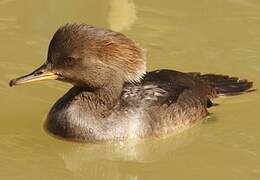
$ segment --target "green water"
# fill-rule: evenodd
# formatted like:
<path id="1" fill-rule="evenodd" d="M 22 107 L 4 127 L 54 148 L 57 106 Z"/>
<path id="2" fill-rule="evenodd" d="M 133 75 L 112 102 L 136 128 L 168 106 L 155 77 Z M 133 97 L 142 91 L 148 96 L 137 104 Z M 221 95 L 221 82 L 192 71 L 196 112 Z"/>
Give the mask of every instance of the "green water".
<path id="1" fill-rule="evenodd" d="M 260 79 L 260 0 L 182 0 L 142 0 L 80 0 L 76 1 L 28 0 L 24 1 L 8 0 L 0 0 L 0 97 L 0 179 L 9 180 L 32 180 L 37 179 L 60 180 L 107 180 L 155 180 L 159 179 L 196 180 L 208 179 L 213 180 L 260 180 L 260 121 L 259 117 L 260 97 L 259 91 L 244 95 L 219 99 L 215 101 L 221 105 L 210 109 L 211 115 L 206 121 L 174 137 L 121 144 L 101 144 L 97 145 L 66 142 L 53 138 L 44 132 L 42 127 L 46 114 L 54 102 L 67 91 L 70 86 L 56 81 L 35 83 L 30 85 L 13 88 L 8 87 L 8 80 L 31 71 L 45 60 L 49 41 L 52 35 L 59 26 L 68 22 L 84 22 L 102 27 L 108 27 L 122 32 L 138 41 L 147 49 L 149 70 L 160 68 L 168 68 L 186 71 L 195 71 L 228 74 L 250 79 L 255 82 L 255 87 L 259 89 Z"/>

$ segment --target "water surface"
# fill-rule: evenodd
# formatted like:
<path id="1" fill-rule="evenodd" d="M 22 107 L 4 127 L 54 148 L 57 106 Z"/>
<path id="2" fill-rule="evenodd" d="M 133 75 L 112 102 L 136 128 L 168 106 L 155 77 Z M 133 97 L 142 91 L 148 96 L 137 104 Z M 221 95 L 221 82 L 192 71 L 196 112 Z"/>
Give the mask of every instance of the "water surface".
<path id="1" fill-rule="evenodd" d="M 186 71 L 195 71 L 228 74 L 253 80 L 256 88 L 260 89 L 260 1 L 254 0 L 220 0 L 216 1 L 202 0 L 195 1 L 191 0 L 178 1 L 174 0 L 166 0 L 162 1 L 152 0 L 141 1 L 135 0 L 98 0 L 58 1 L 44 0 L 32 1 L 0 0 L 0 70 L 1 74 L 0 79 L 0 179 L 11 180 L 45 179 L 54 180 L 108 179 L 115 180 L 191 179 L 196 180 L 206 179 L 247 180 L 260 179 L 260 123 L 259 119 L 260 95 L 259 91 L 241 96 L 224 98 L 215 101 L 221 105 L 210 109 L 211 116 L 188 131 L 173 137 L 138 142 L 134 141 L 124 144 L 80 144 L 62 141 L 51 137 L 45 133 L 42 127 L 46 114 L 54 102 L 68 90 L 71 86 L 56 81 L 35 83 L 31 85 L 8 88 L 8 81 L 17 76 L 29 72 L 45 61 L 49 41 L 56 28 L 68 22 L 83 22 L 120 31 L 141 43 L 147 49 L 148 69 L 168 68 Z"/>

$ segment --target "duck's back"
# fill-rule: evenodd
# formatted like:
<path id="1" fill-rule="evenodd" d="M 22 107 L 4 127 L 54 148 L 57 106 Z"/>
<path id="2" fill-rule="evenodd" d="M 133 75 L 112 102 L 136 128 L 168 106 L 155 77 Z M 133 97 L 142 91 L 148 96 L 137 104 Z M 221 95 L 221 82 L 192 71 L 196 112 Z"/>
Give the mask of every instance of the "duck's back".
<path id="1" fill-rule="evenodd" d="M 158 136 L 169 133 L 178 132 L 190 126 L 207 115 L 207 108 L 212 106 L 213 104 L 210 100 L 221 94 L 241 93 L 252 87 L 252 83 L 245 80 L 238 80 L 238 78 L 221 75 L 208 74 L 202 75 L 198 73 L 186 73 L 170 70 L 158 70 L 156 71 L 148 72 L 140 83 L 134 84 L 126 84 L 121 97 L 121 104 L 137 110 L 135 111 L 143 111 L 148 114 L 149 122 L 152 131 L 150 135 Z"/>

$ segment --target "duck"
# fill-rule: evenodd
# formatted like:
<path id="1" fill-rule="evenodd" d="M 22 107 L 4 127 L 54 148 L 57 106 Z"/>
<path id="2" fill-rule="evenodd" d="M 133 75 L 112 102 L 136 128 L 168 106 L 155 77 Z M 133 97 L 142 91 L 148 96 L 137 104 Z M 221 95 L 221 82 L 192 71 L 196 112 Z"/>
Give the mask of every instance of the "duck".
<path id="1" fill-rule="evenodd" d="M 52 135 L 67 140 L 82 142 L 117 142 L 132 139 L 142 139 L 154 137 L 161 137 L 178 133 L 198 123 L 209 114 L 208 108 L 214 106 L 213 99 L 222 96 L 237 95 L 252 91 L 253 82 L 235 77 L 213 73 L 203 74 L 196 72 L 184 72 L 168 69 L 162 69 L 151 71 L 146 71 L 146 52 L 138 43 L 122 33 L 85 24 L 73 24 L 62 25 L 54 34 L 49 45 L 47 59 L 42 65 L 31 73 L 17 78 L 10 81 L 9 86 L 15 86 L 43 80 L 57 80 L 72 84 L 72 88 L 53 105 L 48 114 L 43 127 Z"/>

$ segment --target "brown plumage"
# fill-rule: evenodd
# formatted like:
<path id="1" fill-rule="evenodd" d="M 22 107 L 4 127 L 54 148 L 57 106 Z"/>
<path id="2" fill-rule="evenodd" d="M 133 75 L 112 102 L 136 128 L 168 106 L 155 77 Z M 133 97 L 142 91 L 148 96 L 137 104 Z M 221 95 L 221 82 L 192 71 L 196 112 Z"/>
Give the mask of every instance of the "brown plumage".
<path id="1" fill-rule="evenodd" d="M 163 135 L 176 133 L 192 125 L 207 115 L 207 109 L 213 105 L 212 100 L 220 95 L 232 95 L 250 91 L 253 82 L 223 75 L 192 73 L 185 73 L 172 70 L 158 70 L 150 72 L 146 72 L 145 59 L 145 55 L 144 51 L 137 43 L 126 36 L 120 33 L 105 29 L 98 28 L 84 24 L 69 24 L 58 29 L 51 41 L 49 47 L 47 61 L 39 68 L 30 74 L 10 81 L 10 86 L 34 81 L 48 79 L 57 79 L 74 85 L 67 93 L 54 104 L 48 115 L 45 125 L 47 130 L 54 135 L 67 139 L 77 141 L 93 142 L 104 141 L 119 141 L 134 138 L 158 137 Z"/>

